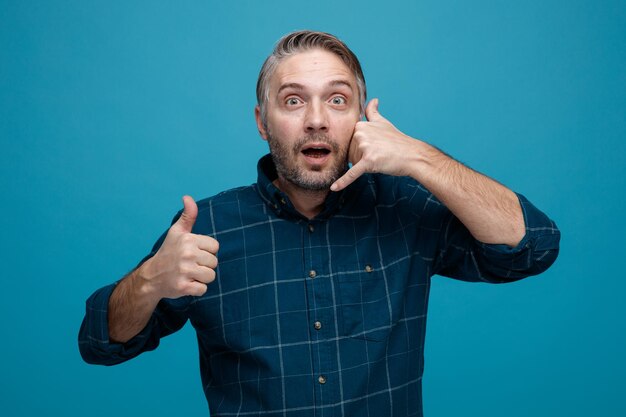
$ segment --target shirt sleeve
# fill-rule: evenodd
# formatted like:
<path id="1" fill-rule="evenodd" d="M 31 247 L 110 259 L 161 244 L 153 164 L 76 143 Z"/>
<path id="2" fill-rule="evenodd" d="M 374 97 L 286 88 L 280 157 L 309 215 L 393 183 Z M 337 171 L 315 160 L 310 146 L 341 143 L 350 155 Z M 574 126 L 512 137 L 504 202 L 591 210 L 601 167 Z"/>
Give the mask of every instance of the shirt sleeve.
<path id="1" fill-rule="evenodd" d="M 515 281 L 525 277 L 539 274 L 549 268 L 557 258 L 559 250 L 560 232 L 555 223 L 529 201 L 521 194 L 516 193 L 520 202 L 525 222 L 525 235 L 516 247 L 512 248 L 504 244 L 489 244 L 478 241 L 472 236 L 467 228 L 446 208 L 447 212 L 443 219 L 434 266 L 433 273 L 466 281 L 479 281 L 497 283 L 502 283 Z"/>
<path id="2" fill-rule="evenodd" d="M 159 344 L 161 338 L 173 333 L 183 327 L 187 320 L 187 296 L 176 300 L 162 299 L 157 306 L 145 328 L 138 334 L 126 343 L 116 343 L 111 341 L 109 337 L 108 316 L 109 300 L 117 284 L 115 283 L 104 287 L 93 293 L 86 302 L 86 312 L 79 331 L 79 350 L 83 359 L 89 364 L 114 365 L 130 359 L 144 352 L 154 350 Z M 140 262 L 138 267 L 157 252 L 166 236 L 165 232 L 154 246 L 151 252 Z"/>

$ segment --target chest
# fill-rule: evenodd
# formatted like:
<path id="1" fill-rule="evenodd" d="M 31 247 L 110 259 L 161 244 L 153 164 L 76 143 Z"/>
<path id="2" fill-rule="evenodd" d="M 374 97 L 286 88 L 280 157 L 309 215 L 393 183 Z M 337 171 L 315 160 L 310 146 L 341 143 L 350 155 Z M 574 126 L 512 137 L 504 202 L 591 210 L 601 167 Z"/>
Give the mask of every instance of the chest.
<path id="1" fill-rule="evenodd" d="M 205 295 L 194 303 L 191 312 L 192 323 L 207 343 L 226 346 L 242 352 L 257 346 L 306 343 L 317 338 L 359 339 L 381 341 L 389 337 L 395 326 L 411 317 L 417 317 L 425 313 L 432 245 L 412 222 L 393 215 L 380 216 L 375 212 L 366 216 L 338 216 L 327 222 L 288 221 L 274 218 L 233 229 L 218 236 L 220 247 L 217 277 Z"/>

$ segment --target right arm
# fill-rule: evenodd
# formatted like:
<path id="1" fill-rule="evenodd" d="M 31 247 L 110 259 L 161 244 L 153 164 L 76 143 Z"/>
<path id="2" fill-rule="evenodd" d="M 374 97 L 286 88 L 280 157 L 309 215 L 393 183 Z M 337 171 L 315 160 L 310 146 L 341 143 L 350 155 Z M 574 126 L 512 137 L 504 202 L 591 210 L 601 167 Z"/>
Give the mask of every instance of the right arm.
<path id="1" fill-rule="evenodd" d="M 121 343 L 125 343 L 137 335 L 145 328 L 149 321 L 160 300 L 159 296 L 150 285 L 150 281 L 146 276 L 146 268 L 151 259 L 150 259 L 141 266 L 133 271 L 120 281 L 111 295 L 108 307 L 109 338 L 112 342 Z"/>

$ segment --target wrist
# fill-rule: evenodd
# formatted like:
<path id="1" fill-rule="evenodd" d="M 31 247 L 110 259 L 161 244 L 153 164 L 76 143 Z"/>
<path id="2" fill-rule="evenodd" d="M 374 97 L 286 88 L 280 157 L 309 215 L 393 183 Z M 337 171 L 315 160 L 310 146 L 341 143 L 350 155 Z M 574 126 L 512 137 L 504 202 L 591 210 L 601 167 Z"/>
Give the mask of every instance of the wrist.
<path id="1" fill-rule="evenodd" d="M 415 152 L 412 152 L 409 158 L 408 172 L 411 177 L 421 183 L 428 182 L 427 179 L 435 175 L 436 171 L 443 161 L 448 157 L 442 152 L 435 147 L 423 141 L 416 139 L 414 142 Z"/>
<path id="2" fill-rule="evenodd" d="M 133 283 L 133 292 L 139 297 L 145 299 L 150 300 L 155 304 L 159 302 L 162 297 L 155 282 L 154 275 L 152 272 L 152 268 L 154 260 L 150 258 L 134 271 L 131 278 Z"/>

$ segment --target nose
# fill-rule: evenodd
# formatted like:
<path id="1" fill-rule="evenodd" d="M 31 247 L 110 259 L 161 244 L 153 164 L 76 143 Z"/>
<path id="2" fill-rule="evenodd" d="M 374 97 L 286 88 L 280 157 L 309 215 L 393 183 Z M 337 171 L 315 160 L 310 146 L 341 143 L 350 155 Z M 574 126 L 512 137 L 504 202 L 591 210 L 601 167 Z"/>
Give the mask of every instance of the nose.
<path id="1" fill-rule="evenodd" d="M 307 133 L 324 132 L 328 131 L 328 120 L 326 110 L 323 104 L 318 100 L 313 100 L 308 104 L 305 118 L 305 122 L 304 126 Z"/>

